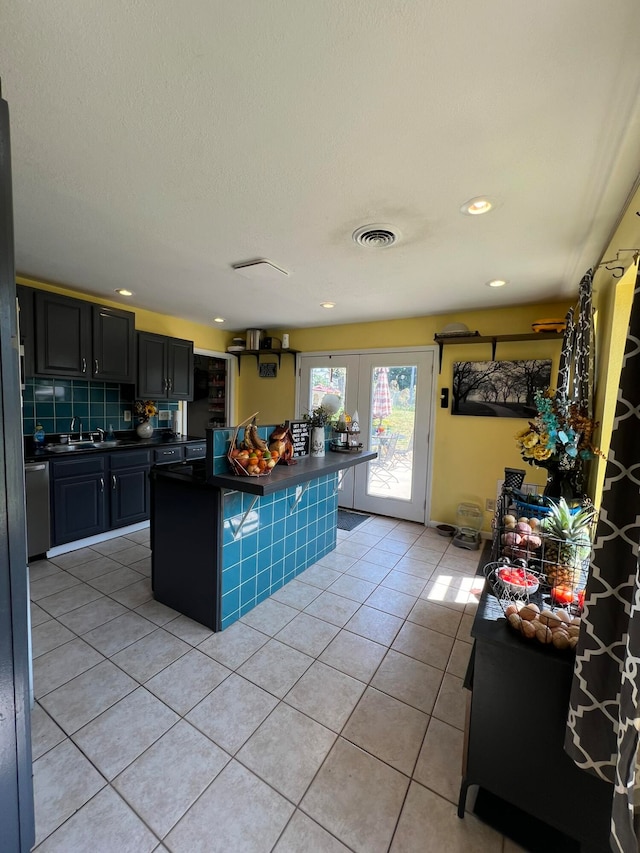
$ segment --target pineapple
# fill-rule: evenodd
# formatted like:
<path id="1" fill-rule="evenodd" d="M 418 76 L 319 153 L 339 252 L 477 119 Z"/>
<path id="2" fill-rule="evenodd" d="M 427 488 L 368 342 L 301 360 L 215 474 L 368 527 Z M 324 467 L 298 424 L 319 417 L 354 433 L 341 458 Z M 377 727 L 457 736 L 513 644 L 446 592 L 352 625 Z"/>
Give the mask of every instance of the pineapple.
<path id="1" fill-rule="evenodd" d="M 552 587 L 566 585 L 576 588 L 580 583 L 583 561 L 590 556 L 591 548 L 590 528 L 594 515 L 594 507 L 582 507 L 572 515 L 565 498 L 560 498 L 558 502 L 552 504 L 551 513 L 542 520 L 541 531 L 544 535 L 544 564 L 548 582 Z"/>

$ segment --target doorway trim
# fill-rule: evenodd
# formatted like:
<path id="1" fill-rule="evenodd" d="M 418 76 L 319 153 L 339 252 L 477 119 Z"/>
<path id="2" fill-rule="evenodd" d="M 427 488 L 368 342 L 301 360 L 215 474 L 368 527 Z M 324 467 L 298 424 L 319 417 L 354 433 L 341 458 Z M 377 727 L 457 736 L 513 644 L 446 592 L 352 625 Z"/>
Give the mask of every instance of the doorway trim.
<path id="1" fill-rule="evenodd" d="M 433 456 L 435 441 L 436 407 L 438 399 L 438 379 L 436 368 L 438 361 L 438 347 L 434 345 L 421 346 L 385 347 L 378 347 L 358 349 L 307 351 L 296 354 L 296 371 L 295 406 L 296 418 L 302 417 L 301 389 L 301 357 L 312 357 L 325 358 L 347 356 L 361 356 L 382 355 L 392 353 L 402 354 L 407 353 L 433 353 L 432 396 L 429 415 L 424 514 L 423 522 L 426 527 L 430 525 L 432 493 Z"/>
<path id="2" fill-rule="evenodd" d="M 199 347 L 194 347 L 194 355 L 202 355 L 226 360 L 228 364 L 225 391 L 227 396 L 226 405 L 226 418 L 230 426 L 233 422 L 234 418 L 237 371 L 231 369 L 232 363 L 237 363 L 237 359 L 233 355 L 226 352 L 215 351 Z M 181 430 L 183 435 L 188 435 L 187 403 L 184 403 L 181 407 Z"/>

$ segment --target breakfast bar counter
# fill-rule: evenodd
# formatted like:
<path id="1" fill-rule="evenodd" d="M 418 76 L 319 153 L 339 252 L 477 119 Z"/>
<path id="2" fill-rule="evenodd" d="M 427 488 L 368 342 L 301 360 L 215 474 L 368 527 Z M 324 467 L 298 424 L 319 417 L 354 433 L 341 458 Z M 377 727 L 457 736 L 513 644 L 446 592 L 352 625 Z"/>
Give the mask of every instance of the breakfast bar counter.
<path id="1" fill-rule="evenodd" d="M 266 477 L 242 477 L 226 473 L 226 450 L 229 430 L 215 430 L 208 436 L 207 461 L 156 468 L 151 473 L 151 536 L 153 593 L 157 600 L 216 631 L 224 629 L 336 547 L 338 485 L 341 470 L 376 459 L 376 452 L 331 453 L 319 458 L 302 457 L 292 466 L 279 465 Z"/>

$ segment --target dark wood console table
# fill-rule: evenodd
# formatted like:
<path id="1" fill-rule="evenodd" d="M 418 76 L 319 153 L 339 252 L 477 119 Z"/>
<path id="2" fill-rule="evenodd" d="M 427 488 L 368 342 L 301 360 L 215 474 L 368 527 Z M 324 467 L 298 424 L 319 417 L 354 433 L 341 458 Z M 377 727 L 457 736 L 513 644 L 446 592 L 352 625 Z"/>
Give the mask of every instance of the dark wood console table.
<path id="1" fill-rule="evenodd" d="M 612 786 L 577 767 L 564 751 L 563 746 L 574 660 L 574 656 L 523 638 L 507 626 L 499 601 L 485 588 L 473 625 L 474 648 L 464 684 L 470 690 L 465 737 L 463 776 L 458 807 L 458 816 L 463 818 L 469 785 L 477 785 L 504 801 L 504 809 L 514 806 L 577 842 L 575 849 L 591 853 L 606 853 L 609 849 Z M 547 851 L 568 849 L 560 841 L 557 848 L 545 847 Z"/>

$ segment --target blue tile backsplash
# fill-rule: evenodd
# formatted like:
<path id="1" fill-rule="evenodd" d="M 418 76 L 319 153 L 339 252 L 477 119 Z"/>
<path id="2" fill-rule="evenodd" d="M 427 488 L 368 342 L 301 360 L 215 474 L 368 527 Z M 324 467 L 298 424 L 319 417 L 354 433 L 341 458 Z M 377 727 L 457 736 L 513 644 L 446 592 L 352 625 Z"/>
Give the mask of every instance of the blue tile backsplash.
<path id="1" fill-rule="evenodd" d="M 58 433 L 69 433 L 71 418 L 75 416 L 82 425 L 85 432 L 99 427 L 106 430 L 111 424 L 114 430 L 127 430 L 135 427 L 138 421 L 132 415 L 132 421 L 126 423 L 123 416 L 125 410 L 131 411 L 133 403 L 132 386 L 90 380 L 70 379 L 26 378 L 23 394 L 23 435 L 33 435 L 36 423 L 40 423 L 47 434 Z M 165 402 L 158 401 L 156 405 L 160 412 L 178 410 L 178 402 Z M 150 419 L 155 428 L 169 425 L 170 421 L 159 421 L 159 415 Z"/>

